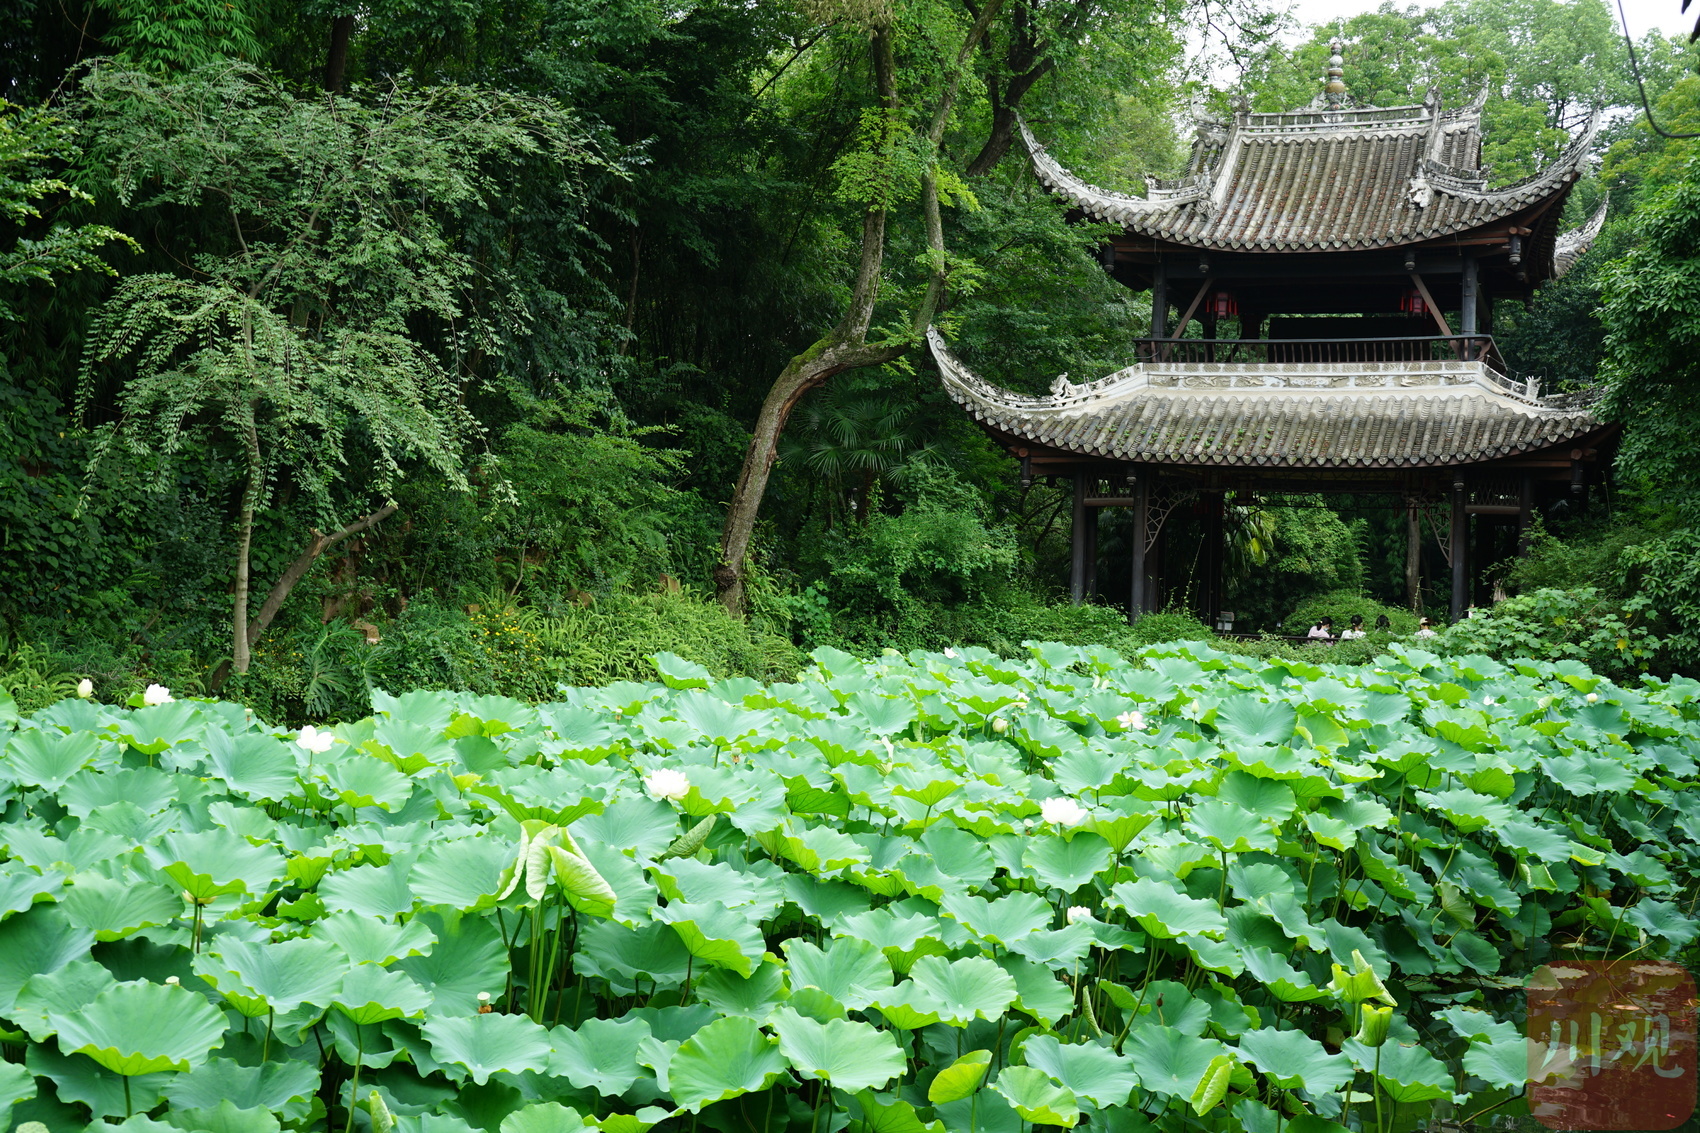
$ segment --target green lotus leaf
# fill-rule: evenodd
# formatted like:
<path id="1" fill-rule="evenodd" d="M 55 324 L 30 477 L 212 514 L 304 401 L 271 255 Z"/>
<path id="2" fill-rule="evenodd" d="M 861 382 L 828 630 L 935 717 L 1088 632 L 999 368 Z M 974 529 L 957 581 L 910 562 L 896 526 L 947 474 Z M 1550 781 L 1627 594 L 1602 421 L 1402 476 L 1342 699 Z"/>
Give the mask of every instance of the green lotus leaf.
<path id="1" fill-rule="evenodd" d="M 1381 1087 L 1391 1099 L 1402 1104 L 1416 1103 L 1453 1096 L 1455 1084 L 1451 1072 L 1429 1052 L 1418 1046 L 1390 1041 L 1379 1048 L 1370 1048 L 1350 1038 L 1342 1046 L 1342 1052 L 1361 1070 L 1376 1073 Z"/>
<path id="2" fill-rule="evenodd" d="M 1520 1089 L 1530 1082 L 1530 1054 L 1528 1044 L 1520 1040 L 1509 1042 L 1496 1041 L 1474 1042 L 1464 1051 L 1462 1063 L 1465 1073 L 1483 1079 L 1491 1087 L 1503 1089 Z"/>
<path id="3" fill-rule="evenodd" d="M 926 994 L 929 1007 L 937 1012 L 942 1020 L 954 1026 L 965 1027 L 976 1018 L 994 1019 L 1007 1009 L 1017 996 L 1016 981 L 992 960 L 982 957 L 970 957 L 949 961 L 937 956 L 926 956 L 917 961 L 911 971 L 911 982 Z"/>
<path id="4" fill-rule="evenodd" d="M 541 1071 L 550 1064 L 551 1045 L 548 1031 L 526 1016 L 491 1013 L 446 1017 L 434 1013 L 422 1023 L 421 1031 L 431 1048 L 432 1057 L 440 1064 L 462 1067 L 476 1084 L 483 1086 L 492 1074 Z"/>
<path id="5" fill-rule="evenodd" d="M 277 1133 L 281 1126 L 277 1118 L 266 1110 L 256 1108 L 242 1109 L 229 1099 L 222 1099 L 215 1106 L 187 1109 L 173 1108 L 164 1115 L 167 1126 L 191 1133 Z"/>
<path id="6" fill-rule="evenodd" d="M 653 911 L 656 921 L 671 925 L 688 952 L 703 962 L 730 969 L 747 978 L 765 953 L 765 944 L 757 926 L 746 917 L 746 909 L 732 909 L 711 905 L 674 904 Z"/>
<path id="7" fill-rule="evenodd" d="M 5 1062 L 0 1064 L 0 1127 L 9 1127 L 11 1123 L 11 1114 L 17 1103 L 28 1101 L 37 1096 L 37 1084 L 34 1076 L 25 1066 L 15 1063 Z"/>
<path id="8" fill-rule="evenodd" d="M 1281 1088 L 1304 1088 L 1314 1096 L 1337 1091 L 1351 1079 L 1355 1072 L 1349 1060 L 1343 1055 L 1328 1053 L 1321 1043 L 1300 1031 L 1268 1028 L 1247 1032 L 1239 1037 L 1239 1054 Z"/>
<path id="9" fill-rule="evenodd" d="M 357 808 L 374 806 L 386 811 L 396 811 L 412 795 L 413 781 L 385 762 L 363 753 L 345 753 L 316 769 L 317 778 L 328 790 L 329 797 L 346 806 Z"/>
<path id="10" fill-rule="evenodd" d="M 61 906 L 72 923 L 93 932 L 97 940 L 112 941 L 128 936 L 143 928 L 167 925 L 186 913 L 182 895 L 157 885 L 133 881 L 121 882 L 90 874 L 79 874 L 74 885 L 60 899 Z"/>
<path id="11" fill-rule="evenodd" d="M 1037 1035 L 1028 1039 L 1022 1048 L 1022 1058 L 1028 1066 L 1041 1070 L 1080 1098 L 1085 1098 L 1100 1109 L 1126 1105 L 1133 1090 L 1140 1082 L 1129 1058 L 1094 1043 L 1062 1043 L 1055 1035 Z"/>
<path id="12" fill-rule="evenodd" d="M 20 990 L 33 976 L 55 972 L 69 962 L 86 956 L 94 938 L 92 931 L 72 923 L 61 908 L 54 904 L 43 904 L 0 922 L 0 1017 L 8 1016 Z"/>
<path id="13" fill-rule="evenodd" d="M 1215 1058 L 1228 1052 L 1221 1042 L 1189 1036 L 1175 1026 L 1144 1025 L 1131 1032 L 1123 1049 L 1131 1061 L 1143 1088 L 1154 1093 L 1190 1098 Z"/>
<path id="14" fill-rule="evenodd" d="M 282 856 L 273 846 L 258 846 L 229 831 L 214 828 L 199 831 L 171 833 L 164 836 L 157 845 L 146 847 L 147 858 L 181 889 L 197 900 L 207 900 L 229 893 L 262 893 L 284 878 L 285 870 Z"/>
<path id="15" fill-rule="evenodd" d="M 1298 717 L 1292 706 L 1283 702 L 1264 702 L 1249 693 L 1228 698 L 1217 708 L 1213 723 L 1223 740 L 1234 746 L 1257 748 L 1285 744 L 1294 736 Z"/>
<path id="16" fill-rule="evenodd" d="M 129 802 L 147 815 L 154 815 L 166 809 L 178 795 L 172 775 L 155 768 L 147 768 L 102 770 L 86 769 L 73 776 L 56 794 L 58 802 L 79 819 L 85 819 L 95 810 L 116 802 Z"/>
<path id="17" fill-rule="evenodd" d="M 134 847 L 154 841 L 181 823 L 181 812 L 170 810 L 150 815 L 126 800 L 106 804 L 92 811 L 83 821 L 78 831 L 94 831 L 113 836 Z"/>
<path id="18" fill-rule="evenodd" d="M 990 1067 L 991 1055 L 990 1050 L 976 1050 L 963 1055 L 939 1071 L 928 1088 L 927 1099 L 930 1104 L 939 1105 L 968 1097 L 976 1091 L 984 1080 Z"/>
<path id="19" fill-rule="evenodd" d="M 1109 867 L 1113 855 L 1111 844 L 1098 834 L 1084 831 L 1075 833 L 1072 838 L 1053 836 L 1036 837 L 1030 840 L 1023 852 L 1023 862 L 1045 886 L 1072 893 Z"/>
<path id="20" fill-rule="evenodd" d="M 1224 799 L 1214 798 L 1200 801 L 1191 808 L 1186 828 L 1218 851 L 1233 853 L 1256 851 L 1274 852 L 1277 847 L 1275 837 L 1267 822 L 1257 814 Z"/>
<path id="21" fill-rule="evenodd" d="M 677 987 L 684 979 L 692 959 L 679 934 L 669 925 L 657 922 L 632 928 L 613 922 L 593 922 L 582 929 L 579 949 L 573 960 L 575 971 L 612 980 L 631 987 L 639 979 L 664 987 Z"/>
<path id="22" fill-rule="evenodd" d="M 418 904 L 425 906 L 440 905 L 462 910 L 484 909 L 493 906 L 502 883 L 502 874 L 512 861 L 512 848 L 496 838 L 489 836 L 473 836 L 433 842 L 426 847 L 413 866 L 408 883 Z"/>
<path id="23" fill-rule="evenodd" d="M 696 982 L 693 994 L 722 1015 L 741 1015 L 761 1021 L 766 1019 L 775 1006 L 787 998 L 784 967 L 776 963 L 765 962 L 756 966 L 752 976 L 745 978 L 728 969 L 714 969 Z"/>
<path id="24" fill-rule="evenodd" d="M 1644 930 L 1650 935 L 1667 940 L 1673 949 L 1685 948 L 1700 932 L 1700 925 L 1690 916 L 1684 914 L 1680 905 L 1644 898 L 1623 913 L 1624 922 Z"/>
<path id="25" fill-rule="evenodd" d="M 550 1032 L 551 1052 L 547 1071 L 550 1076 L 564 1078 L 576 1089 L 593 1089 L 603 1096 L 614 1097 L 624 1094 L 645 1072 L 639 1061 L 639 1050 L 652 1035 L 648 1022 L 637 1017 L 618 1020 L 587 1020 L 577 1028 L 555 1027 Z"/>
<path id="26" fill-rule="evenodd" d="M 631 797 L 610 804 L 601 814 L 586 815 L 573 823 L 573 832 L 582 846 L 597 844 L 627 852 L 640 861 L 653 861 L 666 851 L 674 839 L 677 828 L 675 814 L 665 803 L 645 797 Z"/>
<path id="27" fill-rule="evenodd" d="M 117 982 L 107 968 L 90 960 L 73 960 L 54 972 L 31 977 L 19 992 L 9 1015 L 12 1021 L 22 1028 L 37 1042 L 43 1042 L 56 1030 L 51 1016 L 73 1014 L 86 1006 L 103 991 Z"/>
<path id="28" fill-rule="evenodd" d="M 96 1120 L 109 1117 L 122 1117 L 139 1109 L 146 1113 L 161 1102 L 161 1089 L 173 1076 L 167 1073 L 128 1076 L 115 1073 L 85 1055 L 61 1053 L 52 1043 L 29 1045 L 24 1064 L 32 1075 L 49 1079 L 53 1084 L 53 1092 L 60 1103 L 85 1105 Z M 77 1110 L 47 1111 L 58 1114 L 69 1123 Z M 40 1106 L 48 1099 L 38 1096 L 34 1104 Z"/>
<path id="29" fill-rule="evenodd" d="M 981 938 L 1007 949 L 1014 941 L 1050 925 L 1056 911 L 1045 899 L 1033 893 L 1018 891 L 991 901 L 961 893 L 946 893 L 940 904 L 943 912 L 968 928 Z"/>
<path id="30" fill-rule="evenodd" d="M 786 1060 L 778 1047 L 778 1040 L 767 1037 L 753 1020 L 739 1017 L 726 1017 L 709 1024 L 681 1044 L 669 1062 L 667 1073 L 669 1091 L 677 1105 L 694 1113 L 714 1102 L 767 1088 L 786 1075 Z"/>
<path id="31" fill-rule="evenodd" d="M 1293 788 L 1282 781 L 1259 777 L 1242 770 L 1231 770 L 1225 774 L 1216 792 L 1216 798 L 1268 821 L 1278 824 L 1285 822 L 1294 812 L 1296 805 Z"/>
<path id="32" fill-rule="evenodd" d="M 427 955 L 400 958 L 392 966 L 411 977 L 432 996 L 432 1012 L 447 1014 L 471 1014 L 477 1010 L 481 992 L 497 998 L 505 987 L 509 972 L 509 958 L 496 925 L 485 917 L 461 915 L 452 910 L 428 909 L 421 912 L 413 923 L 424 924 L 437 938 Z"/>
<path id="33" fill-rule="evenodd" d="M 535 1102 L 513 1112 L 502 1119 L 497 1133 L 573 1133 L 578 1130 L 604 1128 L 599 1125 L 586 1125 L 577 1110 L 554 1102 Z"/>
<path id="34" fill-rule="evenodd" d="M 21 861 L 12 860 L 0 862 L 0 921 L 10 915 L 27 910 L 43 899 L 56 897 L 65 885 L 65 875 L 57 870 L 40 871 Z"/>
<path id="35" fill-rule="evenodd" d="M 1245 970 L 1263 984 L 1270 994 L 1283 1002 L 1308 1002 L 1329 997 L 1329 991 L 1314 984 L 1307 973 L 1291 967 L 1281 955 L 1266 948 L 1253 947 L 1240 950 Z"/>
<path id="36" fill-rule="evenodd" d="M 302 750 L 287 741 L 261 733 L 249 733 L 233 736 L 217 728 L 206 731 L 208 770 L 233 793 L 255 801 L 283 799 L 298 793 L 296 753 Z"/>
<path id="37" fill-rule="evenodd" d="M 213 1109 L 226 1100 L 242 1110 L 261 1110 L 277 1114 L 286 1121 L 295 1122 L 305 1118 L 320 1083 L 320 1071 L 312 1065 L 300 1060 L 274 1061 L 248 1066 L 229 1058 L 213 1057 L 185 1074 L 175 1075 L 164 1084 L 164 1094 L 175 1109 Z"/>
<path id="38" fill-rule="evenodd" d="M 418 920 L 396 925 L 351 913 L 338 913 L 319 920 L 312 927 L 313 936 L 332 942 L 342 948 L 354 964 L 388 964 L 402 957 L 422 955 L 429 952 L 435 943 L 435 937 L 427 925 Z"/>
<path id="39" fill-rule="evenodd" d="M 681 658 L 669 652 L 660 652 L 649 657 L 663 682 L 671 689 L 707 689 L 714 679 L 708 670 L 701 665 Z"/>
<path id="40" fill-rule="evenodd" d="M 946 1133 L 943 1121 L 922 1122 L 914 1105 L 904 1100 L 881 1101 L 870 1088 L 853 1097 L 861 1112 L 859 1122 L 853 1121 L 850 1127 L 858 1133 Z"/>
<path id="41" fill-rule="evenodd" d="M 71 1014 L 50 1013 L 49 1020 L 58 1033 L 60 1049 L 69 1054 L 86 1054 L 108 1070 L 130 1077 L 169 1070 L 188 1070 L 224 1042 L 225 1019 L 201 996 L 180 987 L 143 982 L 114 984 Z"/>
<path id="42" fill-rule="evenodd" d="M 1168 885 L 1150 878 L 1141 878 L 1132 882 L 1120 882 L 1112 888 L 1110 902 L 1124 909 L 1133 920 L 1153 938 L 1170 939 L 1183 935 L 1198 935 L 1219 938 L 1226 933 L 1226 921 L 1216 902 L 1184 896 Z"/>
<path id="43" fill-rule="evenodd" d="M 785 950 L 790 970 L 790 983 L 793 991 L 806 987 L 818 988 L 851 1010 L 860 1010 L 873 1002 L 893 986 L 893 976 L 890 963 L 880 948 L 870 942 L 850 937 L 839 937 L 825 950 L 801 940 L 786 941 Z"/>
<path id="44" fill-rule="evenodd" d="M 580 842 L 580 853 L 616 896 L 608 917 L 627 925 L 643 924 L 650 920 L 650 911 L 657 903 L 657 890 L 639 864 L 612 846 Z"/>
<path id="45" fill-rule="evenodd" d="M 90 732 L 62 733 L 56 730 L 32 730 L 12 733 L 0 757 L 0 769 L 10 780 L 22 786 L 38 788 L 50 794 L 58 791 L 74 775 L 92 762 L 102 746 L 99 738 Z"/>
<path id="46" fill-rule="evenodd" d="M 341 980 L 351 967 L 346 952 L 328 940 L 299 938 L 275 942 L 252 942 L 219 939 L 216 949 L 194 957 L 194 972 L 217 990 L 242 1016 L 261 1017 L 269 1013 L 286 1014 L 307 1003 L 322 1008 L 329 1006 Z"/>
<path id="47" fill-rule="evenodd" d="M 1513 808 L 1492 796 L 1461 788 L 1455 788 L 1436 792 L 1416 791 L 1413 797 L 1425 806 L 1439 811 L 1461 831 L 1468 833 L 1488 827 L 1496 829 L 1513 817 Z"/>
<path id="48" fill-rule="evenodd" d="M 837 1020 L 821 1023 L 783 1007 L 775 1012 L 771 1024 L 779 1039 L 780 1051 L 804 1079 L 827 1081 L 835 1088 L 854 1093 L 862 1089 L 882 1087 L 904 1070 L 905 1058 L 891 1034 L 859 1021 Z"/>
<path id="49" fill-rule="evenodd" d="M 395 859 L 385 865 L 364 865 L 349 869 L 332 872 L 319 883 L 317 891 L 326 908 L 334 912 L 350 912 L 366 917 L 388 918 L 412 910 L 416 898 L 410 884 L 411 859 Z"/>
<path id="50" fill-rule="evenodd" d="M 1017 993 L 1013 1006 L 1049 1027 L 1074 1010 L 1074 995 L 1069 986 L 1060 981 L 1052 970 L 1019 957 L 1005 955 L 995 962 L 1015 981 Z"/>
<path id="51" fill-rule="evenodd" d="M 1038 1124 L 1070 1128 L 1078 1123 L 1080 1116 L 1077 1099 L 1073 1092 L 1055 1083 L 1043 1071 L 1027 1066 L 1008 1066 L 1000 1073 L 993 1087 L 1006 1099 L 1023 1120 Z"/>
<path id="52" fill-rule="evenodd" d="M 374 964 L 359 964 L 344 974 L 328 997 L 332 1005 L 358 1025 L 371 1025 L 391 1019 L 414 1017 L 422 1013 L 431 1005 L 431 995 L 404 973 L 384 969 Z"/>

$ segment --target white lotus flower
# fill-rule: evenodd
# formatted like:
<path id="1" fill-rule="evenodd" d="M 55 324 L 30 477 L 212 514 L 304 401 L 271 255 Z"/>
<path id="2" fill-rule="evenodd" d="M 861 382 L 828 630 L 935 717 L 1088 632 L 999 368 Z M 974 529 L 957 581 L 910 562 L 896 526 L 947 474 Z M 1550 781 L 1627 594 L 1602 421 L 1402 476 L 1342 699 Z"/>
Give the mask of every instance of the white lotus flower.
<path id="1" fill-rule="evenodd" d="M 1117 716 L 1117 721 L 1125 730 L 1142 730 L 1145 726 L 1145 720 L 1143 714 L 1138 711 L 1130 711 Z"/>
<path id="2" fill-rule="evenodd" d="M 337 740 L 329 731 L 320 731 L 310 724 L 301 729 L 295 741 L 298 746 L 311 753 L 321 754 L 327 751 L 336 744 Z"/>
<path id="3" fill-rule="evenodd" d="M 1542 697 L 1537 700 L 1537 706 L 1544 710 L 1551 708 L 1554 702 L 1554 697 L 1550 696 L 1551 695 Z"/>
<path id="4" fill-rule="evenodd" d="M 946 648 L 943 652 L 944 656 L 949 659 L 955 659 L 959 657 L 959 653 L 952 648 Z"/>
<path id="5" fill-rule="evenodd" d="M 159 684 L 149 684 L 143 694 L 143 704 L 149 706 L 155 706 L 173 702 L 175 698 L 171 694 L 169 689 Z"/>
<path id="6" fill-rule="evenodd" d="M 646 791 L 653 799 L 677 801 L 684 799 L 691 791 L 691 784 L 686 774 L 680 771 L 664 768 L 653 771 L 644 778 L 643 782 Z"/>
<path id="7" fill-rule="evenodd" d="M 1598 694 L 1591 692 L 1585 695 L 1585 701 L 1590 704 L 1596 703 L 1598 700 Z"/>
<path id="8" fill-rule="evenodd" d="M 1071 827 L 1077 825 L 1087 817 L 1087 811 L 1071 798 L 1059 797 L 1046 799 L 1041 802 L 1041 815 L 1046 822 L 1060 826 Z"/>
<path id="9" fill-rule="evenodd" d="M 84 678 L 78 682 L 76 693 L 79 698 L 87 699 L 92 697 L 94 689 L 93 682 L 88 678 Z"/>
<path id="10" fill-rule="evenodd" d="M 1068 924 L 1072 925 L 1081 921 L 1093 919 L 1092 911 L 1086 906 L 1073 906 L 1068 908 L 1066 918 Z"/>
<path id="11" fill-rule="evenodd" d="M 1490 696 L 1483 696 L 1482 703 L 1486 706 L 1493 706 L 1496 702 L 1494 697 Z"/>
<path id="12" fill-rule="evenodd" d="M 1008 721 L 1000 717 L 993 720 L 991 725 L 993 733 L 1002 734 L 1006 732 L 1008 728 Z"/>

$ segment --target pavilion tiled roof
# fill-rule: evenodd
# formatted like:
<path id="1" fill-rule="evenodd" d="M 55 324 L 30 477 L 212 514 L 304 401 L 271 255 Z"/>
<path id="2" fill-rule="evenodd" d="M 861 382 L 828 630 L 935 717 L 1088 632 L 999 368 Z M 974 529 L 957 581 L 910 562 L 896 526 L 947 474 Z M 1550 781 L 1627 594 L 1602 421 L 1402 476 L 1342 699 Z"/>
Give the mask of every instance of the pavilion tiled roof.
<path id="1" fill-rule="evenodd" d="M 1587 395 L 1540 396 L 1536 383 L 1511 382 L 1480 361 L 1434 361 L 1283 364 L 1141 363 L 1093 383 L 1076 386 L 1059 377 L 1050 396 L 1036 397 L 1004 390 L 977 377 L 953 354 L 935 329 L 928 340 L 948 394 L 988 429 L 1037 446 L 1093 458 L 1147 463 L 1284 469 L 1435 467 L 1468 464 L 1549 448 L 1601 429 Z"/>
<path id="2" fill-rule="evenodd" d="M 1597 114 L 1552 166 L 1516 184 L 1490 189 L 1481 163 L 1480 103 L 1446 112 L 1434 97 L 1420 106 L 1355 110 L 1314 109 L 1274 114 L 1239 112 L 1229 123 L 1201 122 L 1188 176 L 1173 181 L 1149 179 L 1145 198 L 1106 190 L 1082 181 L 1049 155 L 1022 121 L 1021 131 L 1040 181 L 1095 220 L 1120 224 L 1129 232 L 1199 248 L 1250 251 L 1312 251 L 1393 247 L 1464 232 L 1508 217 L 1566 188 L 1579 175 L 1599 122 Z"/>

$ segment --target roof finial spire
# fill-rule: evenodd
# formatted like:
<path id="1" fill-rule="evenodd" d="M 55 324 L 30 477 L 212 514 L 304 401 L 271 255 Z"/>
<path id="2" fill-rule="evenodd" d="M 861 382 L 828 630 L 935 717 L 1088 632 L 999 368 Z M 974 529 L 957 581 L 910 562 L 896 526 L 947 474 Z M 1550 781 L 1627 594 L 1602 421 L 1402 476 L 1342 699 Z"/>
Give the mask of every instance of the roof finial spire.
<path id="1" fill-rule="evenodd" d="M 1330 55 L 1327 73 L 1328 79 L 1325 89 L 1326 100 L 1328 109 L 1334 111 L 1342 110 L 1347 88 L 1343 81 L 1343 61 L 1342 51 L 1343 45 L 1340 39 L 1336 38 L 1329 43 Z"/>

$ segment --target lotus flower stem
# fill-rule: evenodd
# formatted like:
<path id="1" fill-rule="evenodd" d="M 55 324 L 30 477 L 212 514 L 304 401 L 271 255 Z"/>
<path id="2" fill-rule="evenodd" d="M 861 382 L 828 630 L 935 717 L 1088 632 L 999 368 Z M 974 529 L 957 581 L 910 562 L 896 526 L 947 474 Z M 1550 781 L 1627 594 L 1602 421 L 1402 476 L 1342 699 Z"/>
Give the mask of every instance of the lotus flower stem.
<path id="1" fill-rule="evenodd" d="M 122 1078 L 125 1104 L 125 1113 L 127 1121 L 132 1115 L 132 1110 L 130 1084 L 130 1076 L 126 1074 L 121 1076 Z"/>

